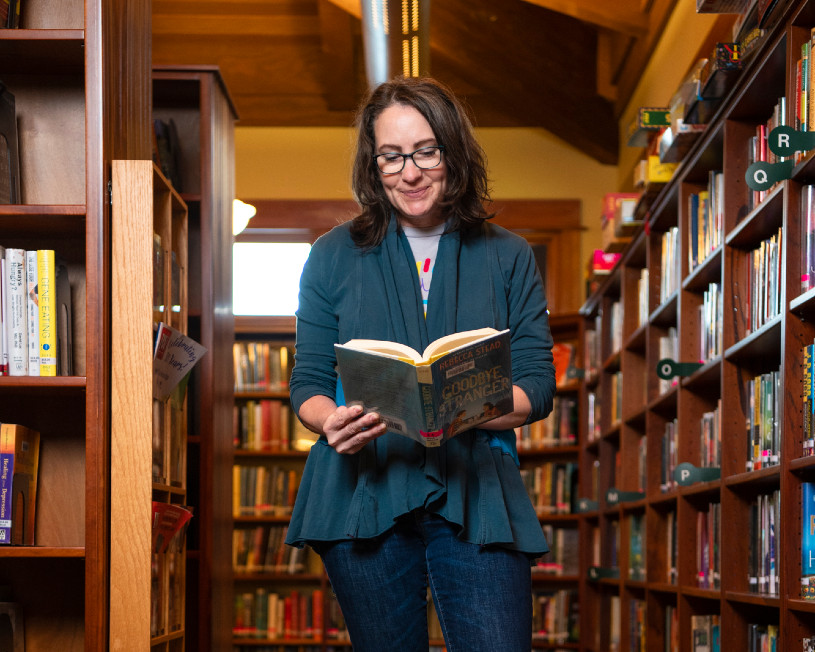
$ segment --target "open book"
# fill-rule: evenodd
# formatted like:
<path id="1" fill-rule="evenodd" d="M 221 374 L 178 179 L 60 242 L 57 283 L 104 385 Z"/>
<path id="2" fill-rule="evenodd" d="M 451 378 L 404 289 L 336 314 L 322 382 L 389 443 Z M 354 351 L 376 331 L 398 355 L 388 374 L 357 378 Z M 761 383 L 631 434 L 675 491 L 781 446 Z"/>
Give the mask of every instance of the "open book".
<path id="1" fill-rule="evenodd" d="M 356 339 L 335 347 L 341 382 L 347 404 L 362 404 L 366 412 L 378 412 L 387 423 L 389 430 L 412 438 L 426 446 L 436 446 L 459 433 L 513 410 L 513 401 L 509 331 L 483 328 L 448 335 L 432 342 L 421 354 L 406 345 L 387 341 Z"/>

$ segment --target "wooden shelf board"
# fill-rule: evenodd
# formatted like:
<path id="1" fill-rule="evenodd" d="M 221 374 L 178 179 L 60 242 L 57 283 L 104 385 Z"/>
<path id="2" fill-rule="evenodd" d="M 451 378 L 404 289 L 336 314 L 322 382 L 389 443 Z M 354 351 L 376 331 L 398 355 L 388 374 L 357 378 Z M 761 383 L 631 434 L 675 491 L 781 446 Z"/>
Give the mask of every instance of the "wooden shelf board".
<path id="1" fill-rule="evenodd" d="M 2 546 L 0 549 L 0 558 L 4 557 L 9 558 L 85 558 L 85 547 L 63 547 L 41 546 Z"/>

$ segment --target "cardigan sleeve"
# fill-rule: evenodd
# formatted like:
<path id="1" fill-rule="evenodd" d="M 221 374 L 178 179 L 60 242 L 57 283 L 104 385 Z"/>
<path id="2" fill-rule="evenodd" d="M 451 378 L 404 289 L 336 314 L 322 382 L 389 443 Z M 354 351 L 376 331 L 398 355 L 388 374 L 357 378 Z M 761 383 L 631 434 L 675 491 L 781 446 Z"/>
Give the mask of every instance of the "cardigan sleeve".
<path id="1" fill-rule="evenodd" d="M 338 340 L 338 320 L 330 298 L 330 286 L 328 282 L 330 260 L 326 239 L 322 238 L 315 242 L 303 269 L 300 280 L 299 303 L 296 313 L 296 342 L 295 362 L 290 381 L 290 396 L 293 409 L 299 414 L 300 407 L 308 399 L 316 395 L 323 395 L 335 399 L 337 380 L 335 368 L 336 362 L 333 346 Z"/>

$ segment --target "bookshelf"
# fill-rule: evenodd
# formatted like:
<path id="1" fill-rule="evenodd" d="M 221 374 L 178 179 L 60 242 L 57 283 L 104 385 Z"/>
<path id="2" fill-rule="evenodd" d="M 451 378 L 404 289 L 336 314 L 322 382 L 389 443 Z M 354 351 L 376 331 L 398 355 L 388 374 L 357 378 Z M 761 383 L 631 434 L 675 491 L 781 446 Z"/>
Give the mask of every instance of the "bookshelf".
<path id="1" fill-rule="evenodd" d="M 230 591 L 232 463 L 232 343 L 235 329 L 232 314 L 232 201 L 235 196 L 234 129 L 237 114 L 217 66 L 152 66 L 152 118 L 174 123 L 177 132 L 176 189 L 188 208 L 188 334 L 208 350 L 197 366 L 190 383 L 188 404 L 187 497 L 194 510 L 187 541 L 186 578 L 187 582 L 186 649 L 229 649 L 233 605 L 222 598 Z"/>
<path id="2" fill-rule="evenodd" d="M 0 377 L 0 421 L 26 424 L 42 433 L 35 546 L 4 546 L 0 552 L 0 583 L 10 589 L 13 599 L 20 604 L 25 624 L 25 649 L 31 652 L 59 649 L 68 651 L 113 649 L 108 636 L 120 626 L 118 613 L 110 610 L 110 596 L 122 586 L 110 583 L 111 566 L 133 570 L 134 590 L 140 595 L 149 590 L 149 567 L 134 559 L 121 559 L 109 547 L 109 536 L 124 516 L 111 510 L 111 408 L 113 395 L 111 325 L 111 161 L 115 159 L 149 159 L 147 98 L 131 91 L 149 78 L 149 57 L 139 44 L 149 42 L 149 7 L 139 0 L 115 12 L 110 5 L 70 0 L 62 2 L 30 2 L 22 10 L 20 27 L 0 33 L 0 77 L 15 98 L 20 156 L 21 203 L 0 206 L 0 242 L 27 250 L 51 248 L 68 264 L 73 303 L 73 375 L 52 377 Z M 134 442 L 128 451 L 139 457 L 147 451 Z M 149 492 L 149 473 L 139 479 Z M 142 306 L 149 316 L 149 302 Z M 138 606 L 149 608 L 149 600 Z"/>
<path id="3" fill-rule="evenodd" d="M 328 581 L 318 556 L 307 547 L 299 552 L 283 543 L 296 491 L 313 436 L 298 442 L 298 434 L 304 434 L 289 404 L 288 379 L 293 363 L 295 323 L 293 318 L 240 317 L 235 317 L 235 338 L 234 447 L 232 528 L 233 600 L 232 642 L 236 650 L 249 651 L 259 644 L 270 650 L 296 649 L 300 652 L 318 652 L 335 645 L 351 645 L 337 617 L 338 610 L 330 595 Z M 300 603 L 293 611 L 302 612 L 307 604 L 305 618 L 285 617 L 283 610 L 291 614 L 294 595 Z M 274 619 L 268 605 L 275 595 L 280 597 L 279 618 Z"/>
<path id="4" fill-rule="evenodd" d="M 536 562 L 532 571 L 533 606 L 533 649 L 578 649 L 577 617 L 580 582 L 579 528 L 580 520 L 577 504 L 581 449 L 578 438 L 581 414 L 577 407 L 583 402 L 584 383 L 581 357 L 584 321 L 578 313 L 550 314 L 550 326 L 556 346 L 571 346 L 572 354 L 569 363 L 556 361 L 558 383 L 554 410 L 546 419 L 515 430 L 521 471 L 551 550 Z"/>
<path id="5" fill-rule="evenodd" d="M 802 515 L 802 484 L 815 479 L 815 460 L 803 448 L 803 349 L 814 338 L 815 293 L 801 289 L 804 213 L 802 197 L 815 178 L 812 151 L 803 155 L 789 178 L 756 198 L 745 182 L 750 138 L 769 120 L 780 97 L 794 98 L 796 62 L 815 22 L 815 1 L 802 0 L 785 4 L 699 139 L 691 146 L 672 178 L 651 202 L 644 226 L 635 233 L 614 270 L 580 309 L 585 321 L 586 392 L 581 405 L 581 536 L 581 650 L 638 649 L 644 630 L 646 649 L 692 651 L 701 631 L 717 632 L 724 649 L 752 649 L 753 642 L 777 635 L 777 649 L 802 649 L 804 639 L 815 636 L 815 602 L 800 598 Z M 712 173 L 724 173 L 721 230 L 702 250 L 691 227 L 694 196 L 708 188 Z M 662 379 L 657 375 L 658 362 L 666 358 L 691 365 Z M 666 242 L 676 242 L 674 263 L 662 262 Z M 638 292 L 643 269 L 648 269 L 647 296 Z M 794 101 L 786 102 L 786 124 L 794 124 Z M 644 551 L 644 576 L 631 570 Z M 764 275 L 755 276 L 756 260 L 765 260 Z M 641 324 L 638 313 L 644 299 L 648 318 Z"/>

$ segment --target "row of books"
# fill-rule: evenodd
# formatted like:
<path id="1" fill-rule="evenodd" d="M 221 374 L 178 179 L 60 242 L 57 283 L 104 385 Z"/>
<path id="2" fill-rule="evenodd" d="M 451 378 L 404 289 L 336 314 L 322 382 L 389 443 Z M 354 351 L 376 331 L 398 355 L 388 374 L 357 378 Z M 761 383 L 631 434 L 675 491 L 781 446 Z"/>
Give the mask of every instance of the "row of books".
<path id="1" fill-rule="evenodd" d="M 153 279 L 152 298 L 154 317 L 156 323 L 163 321 L 165 308 L 165 280 L 166 276 L 165 259 L 165 253 L 162 243 L 161 235 L 153 232 Z M 182 270 L 175 251 L 169 251 L 170 269 L 170 308 L 172 313 L 179 313 L 181 309 L 181 302 Z"/>
<path id="2" fill-rule="evenodd" d="M 569 396 L 555 396 L 553 404 L 553 411 L 546 419 L 521 426 L 515 429 L 516 437 L 516 443 L 518 450 L 534 450 L 540 448 L 575 445 L 577 441 L 577 417 L 578 413 L 577 398 Z"/>
<path id="3" fill-rule="evenodd" d="M 630 514 L 628 518 L 629 537 L 628 578 L 634 581 L 646 581 L 646 558 L 645 521 L 643 513 Z"/>
<path id="4" fill-rule="evenodd" d="M 309 548 L 305 547 L 301 548 L 286 545 L 285 541 L 288 525 L 259 525 L 253 528 L 234 528 L 233 533 L 232 562 L 234 573 L 256 573 L 301 574 L 307 572 Z"/>
<path id="5" fill-rule="evenodd" d="M 579 533 L 576 528 L 556 527 L 550 524 L 543 524 L 542 529 L 550 549 L 548 553 L 538 559 L 532 567 L 533 575 L 577 575 L 579 571 Z"/>
<path id="6" fill-rule="evenodd" d="M 253 592 L 239 592 L 235 594 L 233 630 L 233 636 L 237 638 L 247 637 L 258 639 L 281 640 L 290 639 L 312 639 L 320 642 L 323 638 L 324 593 L 320 588 L 308 592 L 293 590 L 286 595 L 268 591 L 265 587 L 259 587 Z"/>
<path id="7" fill-rule="evenodd" d="M 747 333 L 752 332 L 760 328 L 765 324 L 781 314 L 782 308 L 781 275 L 784 252 L 782 251 L 783 233 L 783 227 L 779 227 L 777 233 L 760 243 L 759 247 L 753 250 L 749 258 L 750 265 L 747 278 L 748 316 Z"/>
<path id="8" fill-rule="evenodd" d="M 151 600 L 150 629 L 151 637 L 158 637 L 182 629 L 184 624 L 185 585 L 184 578 L 184 550 L 183 545 L 171 545 L 165 552 L 159 553 L 154 552 L 151 556 Z M 180 542 L 180 538 L 174 540 Z"/>
<path id="9" fill-rule="evenodd" d="M 763 624 L 756 624 L 752 623 L 748 625 L 747 652 L 770 652 L 778 649 L 779 625 Z M 804 646 L 806 646 L 806 640 L 804 640 Z"/>
<path id="10" fill-rule="evenodd" d="M 548 462 L 531 468 L 521 469 L 521 477 L 534 507 L 539 515 L 573 513 L 577 482 L 577 464 L 572 462 Z"/>
<path id="11" fill-rule="evenodd" d="M 676 488 L 677 484 L 674 475 L 674 471 L 678 463 L 678 421 L 675 417 L 673 420 L 665 423 L 664 431 L 661 440 L 660 477 L 660 490 L 663 494 L 669 492 Z"/>
<path id="12" fill-rule="evenodd" d="M 560 644 L 577 641 L 579 636 L 578 623 L 578 596 L 577 591 L 569 589 L 563 589 L 552 591 L 537 591 L 533 593 L 532 634 L 533 641 L 538 641 L 555 644 Z"/>
<path id="13" fill-rule="evenodd" d="M 34 545 L 40 450 L 40 432 L 19 424 L 0 423 L 0 498 L 0 545 Z"/>
<path id="14" fill-rule="evenodd" d="M 770 595 L 779 595 L 779 574 L 777 564 L 777 545 L 778 539 L 777 526 L 780 522 L 780 490 L 776 490 L 768 494 L 759 494 L 750 506 L 749 517 L 749 530 L 750 542 L 748 560 L 748 579 L 750 591 L 756 593 Z"/>
<path id="15" fill-rule="evenodd" d="M 233 469 L 233 516 L 283 516 L 291 513 L 301 477 L 297 470 L 284 468 L 278 465 L 248 465 L 234 464 Z"/>
<path id="16" fill-rule="evenodd" d="M 815 455 L 815 342 L 805 346 L 802 351 L 802 369 L 803 395 L 802 400 L 803 422 L 803 456 Z"/>
<path id="17" fill-rule="evenodd" d="M 154 399 L 152 405 L 152 478 L 153 482 L 182 487 L 185 479 L 186 425 L 184 420 L 183 407 L 170 400 L 169 417 L 164 409 L 165 403 Z M 165 429 L 165 419 L 170 419 L 169 427 Z"/>
<path id="18" fill-rule="evenodd" d="M 632 652 L 648 652 L 647 644 L 647 623 L 646 612 L 647 610 L 645 601 L 637 599 L 632 599 L 629 603 L 629 638 L 630 644 L 628 649 Z"/>
<path id="19" fill-rule="evenodd" d="M 703 294 L 703 301 L 699 308 L 700 337 L 699 356 L 700 361 L 705 362 L 710 361 L 722 355 L 724 322 L 723 317 L 723 296 L 719 283 L 710 283 Z"/>
<path id="20" fill-rule="evenodd" d="M 696 560 L 697 572 L 697 587 L 705 589 L 713 589 L 717 590 L 720 588 L 721 566 L 720 544 L 721 538 L 721 503 L 709 503 L 706 510 L 697 511 L 697 556 Z"/>
<path id="21" fill-rule="evenodd" d="M 781 432 L 780 416 L 781 386 L 781 371 L 778 370 L 761 374 L 746 382 L 746 397 L 748 401 L 746 419 L 748 454 L 746 466 L 747 470 L 756 470 L 778 464 L 780 460 Z"/>
<path id="22" fill-rule="evenodd" d="M 678 227 L 674 226 L 668 229 L 662 236 L 662 240 L 660 269 L 661 271 L 659 292 L 660 304 L 664 304 L 679 287 L 680 272 L 679 265 L 679 251 L 680 241 Z"/>
<path id="23" fill-rule="evenodd" d="M 721 399 L 718 399 L 715 408 L 702 414 L 700 421 L 700 466 L 706 468 L 721 468 L 721 443 L 722 437 L 721 433 L 722 429 L 721 424 Z"/>
<path id="24" fill-rule="evenodd" d="M 710 170 L 708 178 L 708 185 L 706 190 L 690 194 L 688 198 L 688 226 L 689 244 L 688 253 L 689 271 L 693 271 L 697 266 L 702 264 L 723 242 L 724 194 L 724 176 L 722 172 Z"/>
<path id="25" fill-rule="evenodd" d="M 772 164 L 777 163 L 780 159 L 769 149 L 769 134 L 778 126 L 786 125 L 786 98 L 781 96 L 776 103 L 769 119 L 764 123 L 757 125 L 755 133 L 748 141 L 747 154 L 747 166 L 760 161 Z M 760 205 L 760 204 L 773 189 L 764 190 L 751 190 L 748 194 L 748 200 L 747 205 L 749 211 Z"/>
<path id="26" fill-rule="evenodd" d="M 234 445 L 236 449 L 263 451 L 280 451 L 291 450 L 291 434 L 294 421 L 289 402 L 275 399 L 261 399 L 242 402 L 236 402 L 233 409 Z"/>
<path id="27" fill-rule="evenodd" d="M 292 353 L 287 346 L 264 341 L 238 341 L 233 344 L 233 355 L 235 386 L 235 392 L 260 391 L 281 391 L 287 389 L 290 373 L 290 365 L 293 358 Z"/>
<path id="28" fill-rule="evenodd" d="M 801 240 L 801 292 L 806 292 L 815 287 L 815 185 L 806 185 L 801 190 L 801 199 L 802 203 L 801 212 L 802 235 Z"/>
<path id="29" fill-rule="evenodd" d="M 602 340 L 602 314 L 598 314 L 594 320 L 593 328 L 587 328 L 584 332 L 584 371 L 586 379 L 591 379 L 598 373 L 603 363 L 601 350 Z"/>
<path id="30" fill-rule="evenodd" d="M 622 345 L 623 321 L 623 309 L 621 301 L 615 301 L 611 304 L 610 311 L 609 330 L 611 338 L 610 344 L 612 353 L 620 352 Z"/>
<path id="31" fill-rule="evenodd" d="M 0 246 L 0 375 L 23 376 L 44 376 L 71 375 L 73 371 L 71 345 L 71 289 L 66 265 L 56 262 L 54 250 L 27 250 Z"/>
<path id="32" fill-rule="evenodd" d="M 811 63 L 813 52 L 813 40 L 815 40 L 815 29 L 811 29 L 810 39 L 805 40 L 801 45 L 800 58 L 797 59 L 795 69 L 794 125 L 796 130 L 803 131 L 812 131 L 815 127 L 815 68 Z"/>
<path id="33" fill-rule="evenodd" d="M 692 652 L 718 652 L 721 648 L 720 623 L 720 617 L 716 614 L 693 614 L 691 617 L 691 648 Z"/>
<path id="34" fill-rule="evenodd" d="M 601 395 L 598 390 L 592 390 L 587 393 L 587 441 L 591 442 L 599 440 L 601 436 L 601 408 L 602 404 Z"/>
<path id="35" fill-rule="evenodd" d="M 617 371 L 611 376 L 610 391 L 610 395 L 608 403 L 610 422 L 612 424 L 616 424 L 621 421 L 622 417 L 623 397 L 623 389 L 624 385 L 623 376 L 621 371 Z"/>

